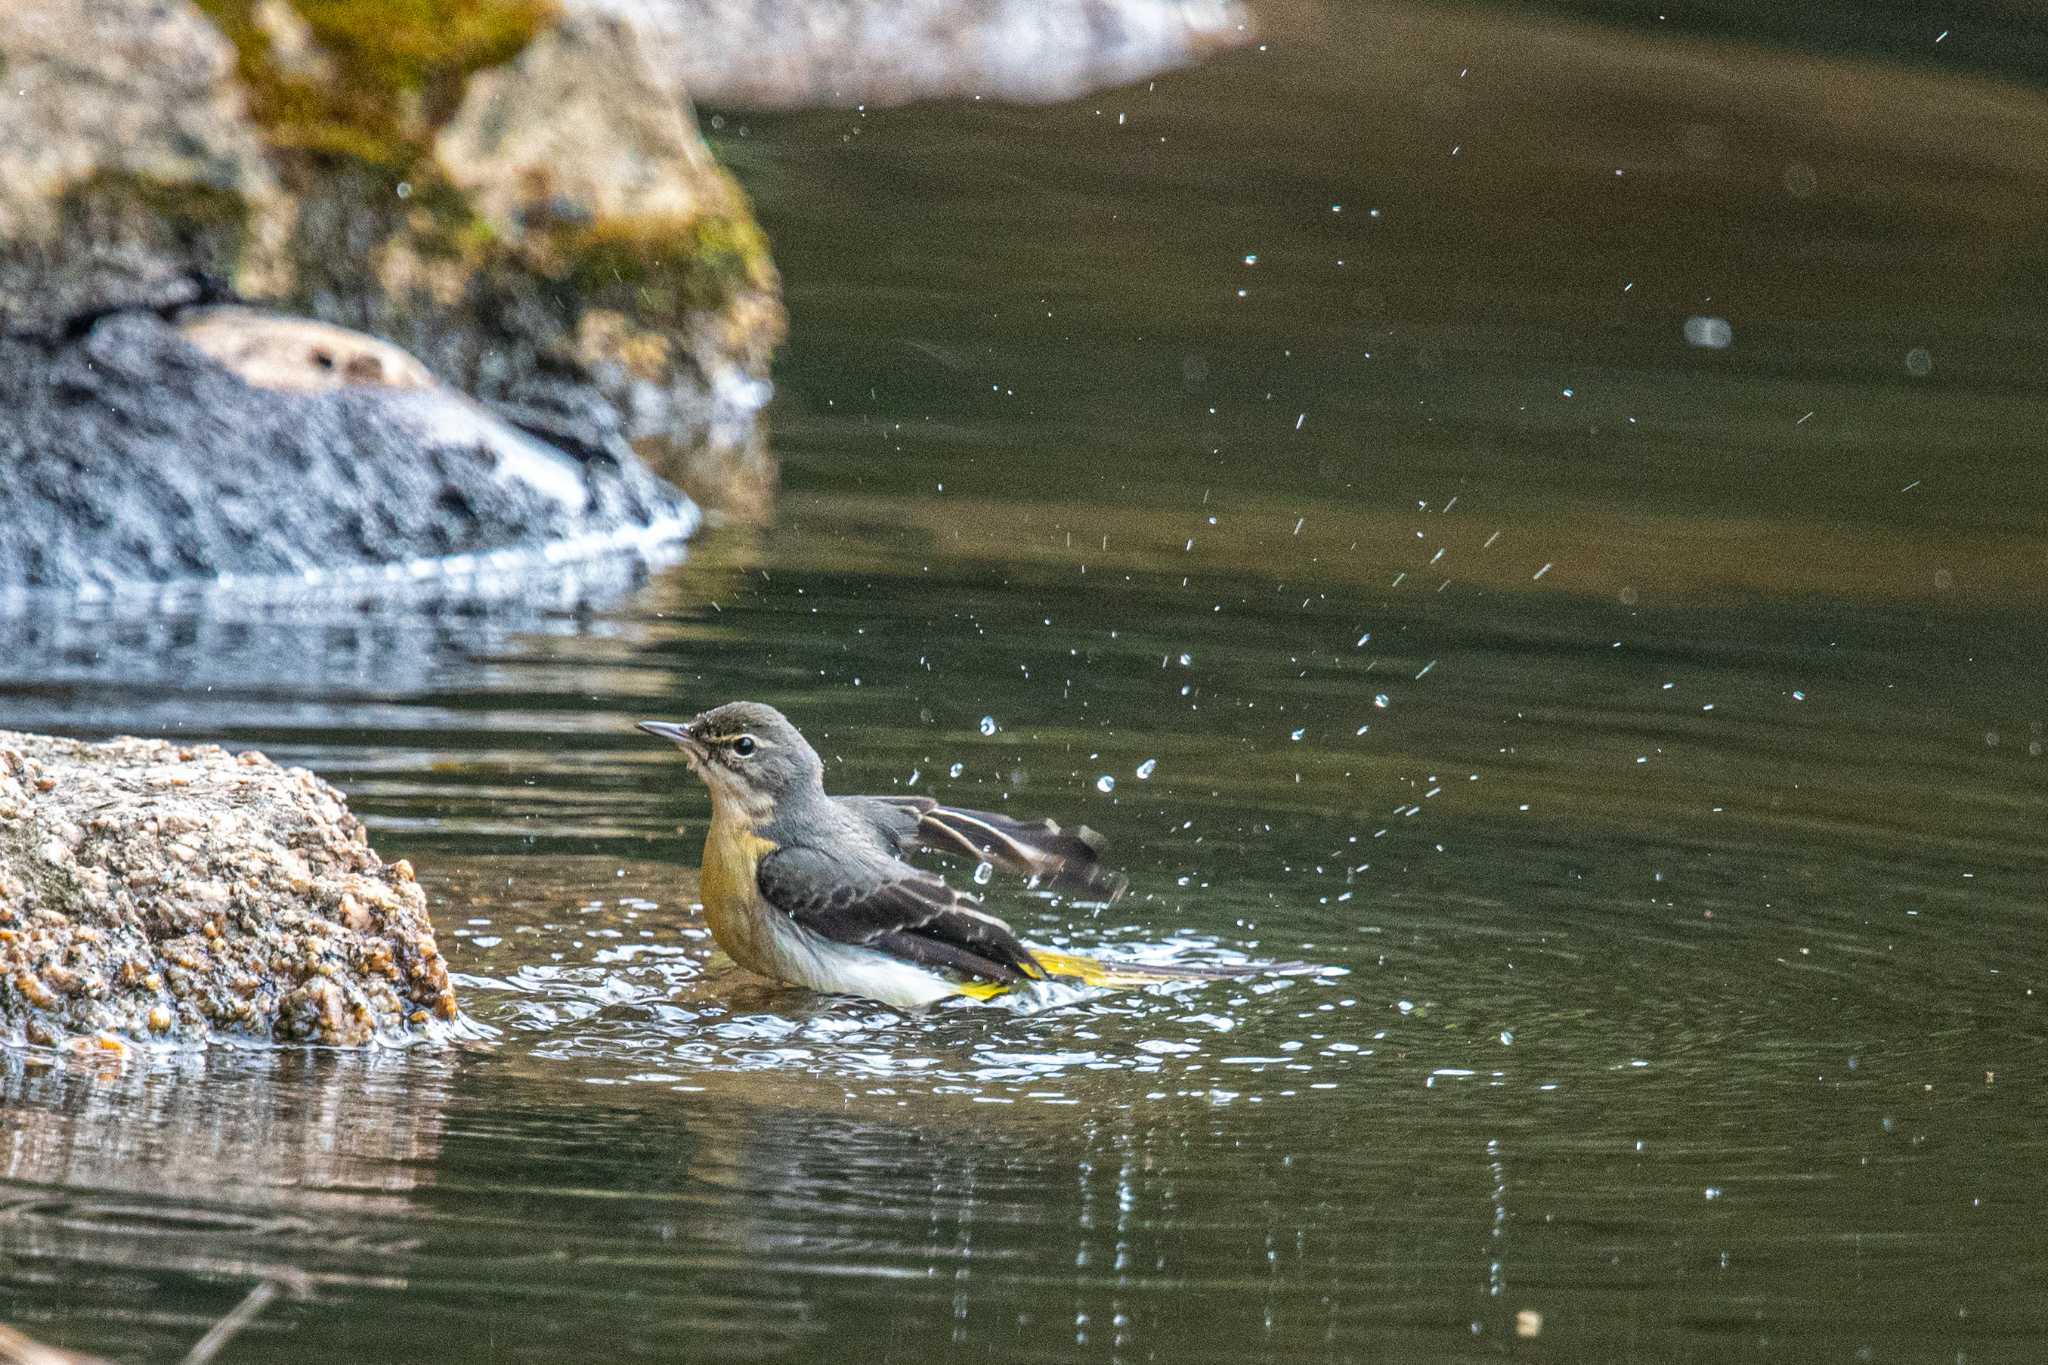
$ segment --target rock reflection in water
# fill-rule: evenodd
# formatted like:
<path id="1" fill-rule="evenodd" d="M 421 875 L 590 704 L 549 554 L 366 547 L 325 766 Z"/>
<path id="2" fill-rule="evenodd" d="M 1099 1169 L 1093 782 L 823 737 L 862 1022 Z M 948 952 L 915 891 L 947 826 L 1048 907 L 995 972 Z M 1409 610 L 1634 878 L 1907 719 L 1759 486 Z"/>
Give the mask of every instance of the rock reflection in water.
<path id="1" fill-rule="evenodd" d="M 503 653 L 519 637 L 572 634 L 590 628 L 584 614 L 638 586 L 660 559 L 623 555 L 569 565 L 533 561 L 503 581 L 511 596 L 469 595 L 461 584 L 362 586 L 354 594 L 284 593 L 265 599 L 227 589 L 169 589 L 147 601 L 98 603 L 32 598 L 0 611 L 0 694 L 9 728 L 222 734 L 250 724 L 370 724 L 379 721 L 374 698 L 391 699 L 447 686 L 477 659 Z"/>
<path id="2" fill-rule="evenodd" d="M 93 1343 L 96 1350 L 195 1338 L 256 1282 L 367 1287 L 403 1284 L 392 1256 L 418 1237 L 417 1191 L 434 1178 L 449 1091 L 447 1054 L 215 1050 L 132 1057 L 73 1057 L 48 1053 L 0 1053 L 0 1229 L 0 1293 L 23 1326 L 43 1312 L 75 1310 L 80 1295 L 108 1294 L 105 1321 L 121 1325 Z"/>

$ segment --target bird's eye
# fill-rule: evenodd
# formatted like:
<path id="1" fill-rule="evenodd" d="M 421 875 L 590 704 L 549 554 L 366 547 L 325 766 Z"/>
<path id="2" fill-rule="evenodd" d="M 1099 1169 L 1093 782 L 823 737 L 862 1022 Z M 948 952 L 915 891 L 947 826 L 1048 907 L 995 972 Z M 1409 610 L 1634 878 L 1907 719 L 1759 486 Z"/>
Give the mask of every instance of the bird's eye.
<path id="1" fill-rule="evenodd" d="M 734 741 L 733 748 L 736 753 L 742 756 L 747 756 L 754 752 L 756 745 L 755 739 L 749 735 L 742 735 Z"/>

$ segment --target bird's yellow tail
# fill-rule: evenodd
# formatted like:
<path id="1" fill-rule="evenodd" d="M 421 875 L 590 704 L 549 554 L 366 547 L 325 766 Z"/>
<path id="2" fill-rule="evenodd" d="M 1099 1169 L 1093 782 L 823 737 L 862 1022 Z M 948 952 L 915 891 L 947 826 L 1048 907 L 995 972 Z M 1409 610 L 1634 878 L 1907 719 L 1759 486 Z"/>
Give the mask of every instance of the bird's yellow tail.
<path id="1" fill-rule="evenodd" d="M 1090 987 L 1109 989 L 1136 987 L 1181 980 L 1216 980 L 1253 975 L 1264 969 L 1259 963 L 1239 966 L 1192 966 L 1109 961 L 1032 946 L 1031 955 L 1044 969 L 1047 979 L 1069 981 Z M 960 984 L 961 993 L 977 1000 L 990 1000 L 1018 989 L 1018 984 L 972 981 Z"/>
<path id="2" fill-rule="evenodd" d="M 1051 976 L 1072 978 L 1088 986 L 1109 988 L 1142 986 L 1170 980 L 1216 980 L 1254 974 L 1261 969 L 1255 964 L 1246 964 L 1242 967 L 1186 966 L 1107 961 L 1081 955 L 1064 953 L 1033 947 L 1032 954 Z"/>

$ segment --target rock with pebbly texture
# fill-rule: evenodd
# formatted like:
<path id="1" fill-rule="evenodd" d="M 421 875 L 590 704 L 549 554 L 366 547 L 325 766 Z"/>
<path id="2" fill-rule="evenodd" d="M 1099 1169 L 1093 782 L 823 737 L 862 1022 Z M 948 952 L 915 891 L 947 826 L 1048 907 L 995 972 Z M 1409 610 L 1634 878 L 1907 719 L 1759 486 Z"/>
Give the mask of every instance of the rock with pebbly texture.
<path id="1" fill-rule="evenodd" d="M 455 996 L 410 864 L 382 862 L 339 792 L 303 768 L 282 768 L 260 754 L 129 738 L 98 744 L 0 730 L 0 1045 L 56 1045 L 75 1038 L 197 1043 L 228 1040 L 353 1046 L 428 1036 L 457 1013 Z"/>

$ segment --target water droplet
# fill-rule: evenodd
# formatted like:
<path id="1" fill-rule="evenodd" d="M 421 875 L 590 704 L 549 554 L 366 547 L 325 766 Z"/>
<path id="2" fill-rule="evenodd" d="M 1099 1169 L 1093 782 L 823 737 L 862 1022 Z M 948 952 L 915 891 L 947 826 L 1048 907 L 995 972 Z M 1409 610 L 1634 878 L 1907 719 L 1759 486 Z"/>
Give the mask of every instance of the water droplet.
<path id="1" fill-rule="evenodd" d="M 964 763 L 958 762 L 951 764 L 948 770 L 949 777 L 958 779 L 964 770 Z"/>
<path id="2" fill-rule="evenodd" d="M 996 734 L 999 727 L 993 715 L 985 715 L 981 720 L 979 726 L 980 732 L 985 736 L 992 736 Z"/>
<path id="3" fill-rule="evenodd" d="M 1377 709 L 1386 709 L 1390 703 L 1387 694 L 1381 693 L 1375 696 L 1373 704 Z"/>
<path id="4" fill-rule="evenodd" d="M 1513 1031 L 1504 1029 L 1500 1032 L 1499 1037 L 1500 1042 L 1504 1045 L 1512 1045 L 1514 1041 L 1514 1036 Z"/>
<path id="5" fill-rule="evenodd" d="M 1140 780 L 1148 780 L 1156 770 L 1157 760 L 1148 758 L 1139 764 L 1135 770 L 1136 777 Z"/>
<path id="6" fill-rule="evenodd" d="M 1180 665 L 1184 667 L 1191 666 L 1192 662 L 1192 654 L 1183 652 L 1178 657 L 1178 661 Z"/>
<path id="7" fill-rule="evenodd" d="M 1290 738 L 1293 742 L 1297 742 L 1301 741 L 1305 734 L 1305 728 L 1297 728 L 1291 732 Z"/>
<path id="8" fill-rule="evenodd" d="M 1718 350 L 1730 348 L 1733 343 L 1732 325 L 1725 319 L 1711 316 L 1694 316 L 1688 318 L 1683 325 L 1682 334 L 1686 343 L 1697 348 Z"/>
<path id="9" fill-rule="evenodd" d="M 993 868 L 989 862 L 982 862 L 977 864 L 972 876 L 976 885 L 987 885 L 992 880 Z"/>
<path id="10" fill-rule="evenodd" d="M 1102 774 L 1096 781 L 1095 785 L 1097 790 L 1106 794 L 1114 791 L 1116 780 L 1112 775 Z"/>

